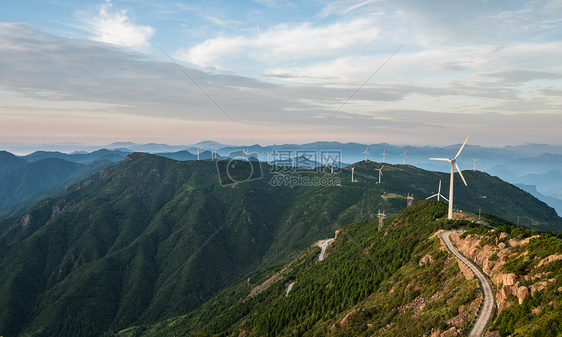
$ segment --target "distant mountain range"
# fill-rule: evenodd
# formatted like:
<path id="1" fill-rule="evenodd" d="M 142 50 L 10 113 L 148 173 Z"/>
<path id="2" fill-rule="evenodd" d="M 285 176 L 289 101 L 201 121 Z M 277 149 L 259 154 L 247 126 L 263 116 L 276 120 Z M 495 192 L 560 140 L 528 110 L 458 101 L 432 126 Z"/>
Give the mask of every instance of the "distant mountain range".
<path id="1" fill-rule="evenodd" d="M 197 159 L 198 146 L 200 153 L 200 159 L 208 159 L 212 156 L 211 149 L 215 150 L 219 158 L 241 156 L 242 151 L 246 151 L 252 156 L 264 162 L 268 161 L 286 164 L 291 159 L 283 161 L 281 156 L 289 154 L 298 156 L 303 153 L 315 153 L 316 157 L 312 160 L 318 165 L 325 165 L 324 153 L 335 152 L 340 154 L 336 166 L 344 167 L 348 165 L 365 159 L 364 151 L 369 150 L 368 160 L 383 162 L 382 151 L 386 152 L 385 162 L 395 164 L 405 163 L 428 170 L 443 172 L 448 172 L 449 166 L 445 163 L 429 161 L 429 157 L 453 157 L 461 144 L 442 147 L 426 146 L 422 147 L 410 146 L 398 146 L 385 143 L 369 144 L 330 142 L 317 142 L 305 144 L 289 144 L 265 146 L 256 145 L 244 146 L 233 146 L 211 141 L 204 141 L 193 145 L 141 144 L 130 142 L 113 143 L 103 147 L 84 146 L 79 144 L 40 144 L 44 148 L 56 148 L 73 149 L 68 154 L 55 151 L 38 151 L 18 158 L 30 162 L 50 158 L 57 158 L 76 163 L 89 164 L 96 160 L 108 160 L 112 162 L 118 162 L 131 152 L 155 153 L 165 157 L 183 161 Z M 469 170 L 476 169 L 499 177 L 504 180 L 517 185 L 530 185 L 536 188 L 534 196 L 556 208 L 558 215 L 562 213 L 562 146 L 543 144 L 534 144 L 489 148 L 470 145 L 470 139 L 458 161 L 460 169 Z M 16 144 L 0 143 L 0 148 L 24 149 L 26 144 Z M 2 165 L 3 160 L 0 155 L 0 175 L 11 170 L 12 166 Z M 13 162 L 9 165 L 21 165 L 21 160 L 19 164 Z M 39 145 L 29 145 L 29 149 Z"/>

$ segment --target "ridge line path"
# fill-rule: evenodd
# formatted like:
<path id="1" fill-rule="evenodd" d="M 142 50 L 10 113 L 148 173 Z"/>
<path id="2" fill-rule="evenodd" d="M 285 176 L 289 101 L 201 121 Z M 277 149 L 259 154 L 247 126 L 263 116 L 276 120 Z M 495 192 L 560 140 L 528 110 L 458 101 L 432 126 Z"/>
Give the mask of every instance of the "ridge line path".
<path id="1" fill-rule="evenodd" d="M 482 272 L 478 269 L 474 263 L 465 257 L 455 248 L 450 240 L 451 231 L 443 231 L 439 234 L 449 251 L 458 259 L 470 268 L 470 269 L 478 278 L 481 284 L 481 288 L 483 293 L 483 300 L 484 304 L 482 310 L 473 327 L 468 337 L 478 337 L 483 334 L 488 322 L 492 317 L 495 305 L 491 285 Z"/>

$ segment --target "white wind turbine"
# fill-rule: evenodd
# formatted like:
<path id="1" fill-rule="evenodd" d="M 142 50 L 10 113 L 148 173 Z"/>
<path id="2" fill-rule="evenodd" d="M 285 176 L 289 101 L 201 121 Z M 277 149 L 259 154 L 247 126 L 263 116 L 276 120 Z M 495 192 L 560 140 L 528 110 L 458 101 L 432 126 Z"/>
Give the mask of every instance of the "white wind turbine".
<path id="1" fill-rule="evenodd" d="M 198 159 L 196 160 L 200 160 L 200 148 L 196 146 L 197 152 L 197 157 Z"/>
<path id="2" fill-rule="evenodd" d="M 383 153 L 380 155 L 383 156 L 383 163 L 385 163 L 385 159 L 388 154 L 387 152 L 386 154 L 384 147 L 383 149 Z"/>
<path id="3" fill-rule="evenodd" d="M 474 172 L 476 172 L 476 161 L 479 161 L 481 159 L 476 159 L 472 158 L 472 159 L 474 162 Z"/>
<path id="4" fill-rule="evenodd" d="M 266 151 L 267 155 L 267 163 L 270 164 L 270 157 L 271 153 L 267 152 Z"/>
<path id="5" fill-rule="evenodd" d="M 427 200 L 434 197 L 437 197 L 437 201 L 440 201 L 440 198 L 442 198 L 448 202 L 448 199 L 443 196 L 440 192 L 441 192 L 441 181 L 440 179 L 439 184 L 438 193 L 431 196 L 425 199 Z"/>
<path id="6" fill-rule="evenodd" d="M 352 174 L 351 178 L 351 182 L 354 182 L 354 168 L 356 167 L 351 167 Z"/>
<path id="7" fill-rule="evenodd" d="M 214 159 L 215 149 L 212 147 L 210 148 L 211 152 L 211 160 L 213 161 L 215 158 Z"/>
<path id="8" fill-rule="evenodd" d="M 367 155 L 369 155 L 368 150 L 368 146 L 364 152 L 361 152 L 365 154 L 365 162 L 367 162 Z"/>
<path id="9" fill-rule="evenodd" d="M 383 169 L 385 165 L 383 165 L 383 166 L 377 169 L 374 169 L 378 171 L 379 171 L 378 182 L 379 184 L 381 181 L 381 176 L 383 175 L 382 170 Z"/>
<path id="10" fill-rule="evenodd" d="M 407 151 L 406 149 L 405 152 L 402 154 L 400 155 L 403 156 L 404 159 L 403 164 L 405 164 L 405 161 L 407 157 L 406 153 Z"/>
<path id="11" fill-rule="evenodd" d="M 243 158 L 244 160 L 248 160 L 248 157 L 249 153 L 247 148 L 246 150 L 242 150 Z"/>
<path id="12" fill-rule="evenodd" d="M 459 150 L 454 158 L 429 158 L 430 160 L 447 161 L 451 163 L 450 183 L 449 198 L 448 219 L 452 219 L 453 201 L 454 174 L 455 166 L 466 187 L 467 184 L 457 163 L 457 159 L 467 142 L 469 137 L 467 137 Z"/>
<path id="13" fill-rule="evenodd" d="M 328 166 L 329 158 L 331 158 L 331 156 L 329 156 L 326 154 L 324 155 L 325 163 L 325 168 Z"/>

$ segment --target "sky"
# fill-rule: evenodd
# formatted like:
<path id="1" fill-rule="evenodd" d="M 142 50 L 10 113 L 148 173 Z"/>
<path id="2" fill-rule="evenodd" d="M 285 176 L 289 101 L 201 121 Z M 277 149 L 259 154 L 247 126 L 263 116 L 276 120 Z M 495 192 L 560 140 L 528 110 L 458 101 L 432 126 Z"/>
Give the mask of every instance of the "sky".
<path id="1" fill-rule="evenodd" d="M 212 140 L 228 144 L 275 144 L 331 141 L 409 145 L 438 145 L 459 144 L 469 135 L 471 144 L 487 146 L 518 145 L 528 143 L 562 144 L 562 0 L 543 1 L 409 0 L 317 0 L 189 1 L 109 0 L 103 1 L 23 0 L 0 2 L 0 143 L 9 142 L 109 144 L 116 141 L 153 142 L 177 145 Z"/>

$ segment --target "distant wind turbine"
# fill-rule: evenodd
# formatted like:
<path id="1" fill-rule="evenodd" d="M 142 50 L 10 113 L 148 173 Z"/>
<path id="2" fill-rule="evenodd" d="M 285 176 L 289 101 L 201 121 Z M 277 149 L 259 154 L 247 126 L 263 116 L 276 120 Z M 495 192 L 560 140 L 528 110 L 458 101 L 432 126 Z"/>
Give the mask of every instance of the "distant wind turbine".
<path id="1" fill-rule="evenodd" d="M 450 162 L 451 164 L 450 183 L 449 198 L 448 219 L 452 219 L 453 201 L 454 177 L 454 171 L 455 166 L 466 187 L 467 185 L 466 181 L 457 163 L 457 159 L 462 151 L 467 142 L 469 137 L 467 137 L 459 150 L 454 158 L 429 158 L 430 160 L 445 161 Z"/>
<path id="2" fill-rule="evenodd" d="M 383 169 L 385 165 L 383 165 L 383 166 L 377 169 L 375 169 L 375 170 L 379 171 L 378 182 L 379 183 L 381 183 L 381 176 L 383 175 L 382 170 Z"/>
<path id="3" fill-rule="evenodd" d="M 434 197 L 437 197 L 437 201 L 440 201 L 440 198 L 442 198 L 448 202 L 448 199 L 443 196 L 440 192 L 441 192 L 441 181 L 440 179 L 439 184 L 438 193 L 431 196 L 425 199 L 427 200 Z"/>
<path id="4" fill-rule="evenodd" d="M 472 158 L 474 162 L 474 172 L 476 172 L 476 161 L 479 161 L 481 159 L 476 159 Z"/>
<path id="5" fill-rule="evenodd" d="M 383 153 L 380 155 L 383 156 L 383 163 L 385 163 L 385 159 L 388 154 L 387 152 L 386 154 L 384 147 L 383 149 Z"/>
<path id="6" fill-rule="evenodd" d="M 361 152 L 365 154 L 365 162 L 367 162 L 367 155 L 369 155 L 368 150 L 368 148 L 365 148 L 367 149 L 363 152 Z"/>
<path id="7" fill-rule="evenodd" d="M 403 164 L 405 164 L 405 161 L 407 157 L 406 153 L 407 151 L 406 149 L 405 152 L 402 154 L 400 155 L 403 156 L 404 162 L 403 160 Z"/>
<path id="8" fill-rule="evenodd" d="M 200 148 L 196 146 L 197 150 L 197 157 L 198 159 L 196 160 L 200 160 Z"/>
<path id="9" fill-rule="evenodd" d="M 212 157 L 211 156 L 212 162 L 215 158 L 215 150 L 212 146 L 210 149 L 211 149 L 211 153 Z"/>
<path id="10" fill-rule="evenodd" d="M 352 174 L 351 178 L 351 182 L 354 182 L 354 168 L 356 167 L 351 167 Z"/>

